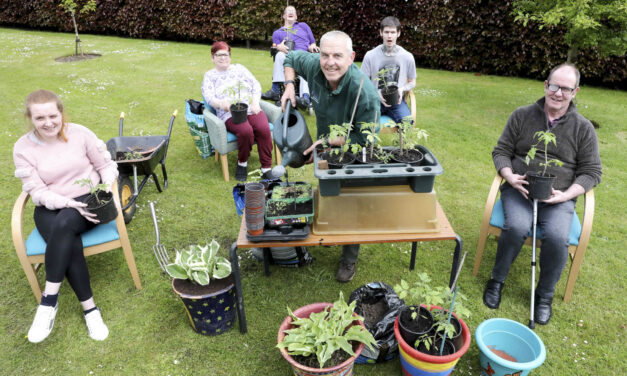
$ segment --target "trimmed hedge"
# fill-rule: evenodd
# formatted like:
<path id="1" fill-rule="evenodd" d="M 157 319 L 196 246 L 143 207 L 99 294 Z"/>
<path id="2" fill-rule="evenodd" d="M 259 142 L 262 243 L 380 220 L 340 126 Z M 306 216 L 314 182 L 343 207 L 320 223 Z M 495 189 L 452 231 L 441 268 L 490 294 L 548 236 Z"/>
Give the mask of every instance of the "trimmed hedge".
<path id="1" fill-rule="evenodd" d="M 400 2 L 395 0 L 330 2 L 318 0 L 304 0 L 296 4 L 300 20 L 308 23 L 318 39 L 326 31 L 337 29 L 347 32 L 352 38 L 358 61 L 362 58 L 366 51 L 381 43 L 378 31 L 379 21 L 388 14 L 397 15 L 403 26 L 399 44 L 414 54 L 418 66 L 424 67 L 510 76 L 545 78 L 550 68 L 564 61 L 568 49 L 563 40 L 564 29 L 558 28 L 545 28 L 541 30 L 533 23 L 525 27 L 515 21 L 511 13 L 511 0 L 487 0 L 443 1 L 419 0 Z M 266 40 L 281 23 L 281 15 L 286 2 L 278 0 L 100 0 L 94 13 L 78 16 L 79 32 L 121 35 L 139 38 L 153 38 L 208 42 L 215 40 Z M 66 31 L 72 31 L 71 19 L 54 0 L 20 0 L 0 3 L 0 25 Z M 582 72 L 582 83 L 627 89 L 627 65 L 624 57 L 600 57 L 595 49 L 580 51 L 577 64 Z"/>

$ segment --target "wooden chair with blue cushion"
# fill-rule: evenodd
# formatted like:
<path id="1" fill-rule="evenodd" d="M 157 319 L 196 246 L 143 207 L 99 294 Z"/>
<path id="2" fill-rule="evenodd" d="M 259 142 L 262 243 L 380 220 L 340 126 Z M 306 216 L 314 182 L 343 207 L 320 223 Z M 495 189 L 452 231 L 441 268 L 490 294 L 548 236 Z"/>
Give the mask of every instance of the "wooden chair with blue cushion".
<path id="1" fill-rule="evenodd" d="M 380 129 L 380 133 L 394 133 L 398 131 L 398 127 L 394 124 L 396 124 L 388 115 L 384 115 L 380 117 L 379 123 L 382 127 Z M 416 102 L 414 93 L 410 89 L 410 91 L 404 93 L 404 100 L 408 105 L 411 112 L 411 116 L 415 125 L 416 123 Z"/>
<path id="2" fill-rule="evenodd" d="M 583 226 L 580 222 L 576 211 L 571 224 L 568 251 L 572 261 L 570 268 L 563 301 L 567 302 L 570 300 L 575 283 L 579 273 L 590 237 L 594 214 L 595 203 L 593 190 L 591 189 L 584 196 Z M 483 219 L 479 236 L 474 265 L 473 274 L 477 276 L 486 242 L 489 235 L 494 235 L 496 239 L 500 234 L 505 222 L 501 200 L 497 198 L 499 192 L 499 188 L 503 181 L 503 178 L 497 174 L 493 181 L 484 210 Z M 525 242 L 526 245 L 532 246 L 532 234 L 531 232 Z M 537 237 L 538 247 L 540 244 L 541 230 L 538 229 Z"/>
<path id="3" fill-rule="evenodd" d="M 211 144 L 215 151 L 215 159 L 216 163 L 220 159 L 224 180 L 229 182 L 229 173 L 227 155 L 230 152 L 238 150 L 237 141 L 237 137 L 233 134 L 227 131 L 225 123 L 217 117 L 215 109 L 205 103 L 205 107 L 203 114 Z M 271 133 L 273 130 L 273 125 L 281 114 L 281 109 L 273 104 L 264 101 L 260 101 L 260 107 L 267 117 L 269 122 Z M 275 163 L 280 165 L 281 161 L 280 151 L 273 141 L 273 148 L 275 156 Z"/>
<path id="4" fill-rule="evenodd" d="M 28 238 L 24 238 L 23 219 L 24 210 L 30 196 L 27 192 L 21 192 L 13 207 L 12 218 L 12 236 L 16 252 L 37 301 L 41 300 L 41 287 L 36 273 L 44 263 L 45 257 L 46 243 L 36 228 L 29 234 Z M 120 248 L 122 248 L 128 267 L 135 285 L 138 290 L 142 288 L 126 229 L 118 195 L 113 195 L 118 212 L 117 218 L 109 223 L 100 224 L 81 235 L 85 256 L 89 256 Z M 112 192 L 117 192 L 117 182 L 113 183 Z"/>

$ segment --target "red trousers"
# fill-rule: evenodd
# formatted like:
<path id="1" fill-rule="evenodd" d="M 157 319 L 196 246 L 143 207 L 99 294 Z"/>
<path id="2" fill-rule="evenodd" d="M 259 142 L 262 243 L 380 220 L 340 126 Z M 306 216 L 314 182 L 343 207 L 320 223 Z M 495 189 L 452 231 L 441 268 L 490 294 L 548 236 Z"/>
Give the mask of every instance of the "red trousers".
<path id="1" fill-rule="evenodd" d="M 262 168 L 270 168 L 272 161 L 272 135 L 270 131 L 269 124 L 265 113 L 261 112 L 257 114 L 252 114 L 248 115 L 247 119 L 244 123 L 234 124 L 230 117 L 225 123 L 227 130 L 237 136 L 238 150 L 238 162 L 245 162 L 249 159 L 250 153 L 255 142 L 257 143 L 260 162 Z"/>

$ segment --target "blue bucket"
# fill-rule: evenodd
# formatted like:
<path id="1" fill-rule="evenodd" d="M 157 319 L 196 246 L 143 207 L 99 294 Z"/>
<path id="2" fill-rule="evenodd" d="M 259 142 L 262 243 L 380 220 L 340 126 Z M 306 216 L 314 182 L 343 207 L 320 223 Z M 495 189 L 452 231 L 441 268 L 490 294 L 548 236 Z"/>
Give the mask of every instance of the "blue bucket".
<path id="1" fill-rule="evenodd" d="M 482 375 L 488 376 L 503 376 L 510 375 L 523 376 L 528 375 L 531 370 L 536 368 L 542 364 L 546 357 L 546 350 L 542 341 L 532 330 L 518 322 L 501 318 L 494 318 L 482 322 L 476 330 L 475 338 L 480 350 L 480 360 Z"/>

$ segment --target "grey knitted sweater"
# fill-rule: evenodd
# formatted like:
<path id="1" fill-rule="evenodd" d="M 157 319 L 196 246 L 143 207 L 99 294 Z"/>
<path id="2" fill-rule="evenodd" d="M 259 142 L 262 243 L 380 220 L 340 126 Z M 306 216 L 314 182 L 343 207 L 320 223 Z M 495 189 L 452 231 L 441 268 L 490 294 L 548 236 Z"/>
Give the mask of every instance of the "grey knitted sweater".
<path id="1" fill-rule="evenodd" d="M 548 148 L 548 159 L 557 159 L 563 162 L 563 167 L 550 166 L 547 172 L 557 176 L 553 188 L 564 191 L 574 183 L 579 184 L 587 191 L 601 182 L 602 169 L 597 138 L 594 128 L 588 120 L 578 113 L 575 103 L 571 102 L 566 114 L 550 129 L 556 136 L 557 146 L 550 144 Z M 504 130 L 497 143 L 492 153 L 493 161 L 497 172 L 506 167 L 510 167 L 517 174 L 523 175 L 528 171 L 543 171 L 539 165 L 544 159 L 543 145 L 538 150 L 535 158 L 528 167 L 525 163 L 526 154 L 533 144 L 537 143 L 537 139 L 533 135 L 538 131 L 549 129 L 549 120 L 544 111 L 544 97 L 533 104 L 516 109 L 510 116 Z"/>

